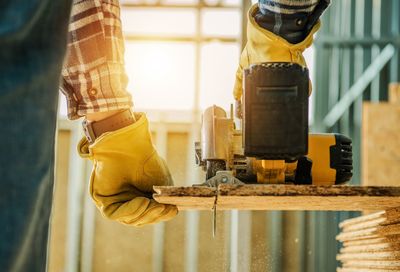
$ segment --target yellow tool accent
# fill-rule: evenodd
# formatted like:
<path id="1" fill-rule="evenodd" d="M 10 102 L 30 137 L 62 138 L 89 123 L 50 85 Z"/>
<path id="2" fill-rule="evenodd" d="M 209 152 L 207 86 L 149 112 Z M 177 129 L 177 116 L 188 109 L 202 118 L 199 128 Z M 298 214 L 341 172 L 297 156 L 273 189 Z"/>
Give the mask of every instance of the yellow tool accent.
<path id="1" fill-rule="evenodd" d="M 255 173 L 257 173 L 257 182 L 260 183 L 278 184 L 286 182 L 285 181 L 285 175 L 286 165 L 284 160 L 255 160 L 253 164 L 254 169 L 253 167 Z"/>
<path id="2" fill-rule="evenodd" d="M 297 44 L 291 44 L 283 38 L 278 36 L 271 32 L 259 26 L 255 20 L 253 15 L 258 11 L 258 4 L 255 4 L 249 9 L 248 16 L 247 35 L 248 41 L 241 55 L 239 66 L 236 73 L 236 80 L 233 93 L 236 100 L 240 100 L 243 92 L 242 87 L 243 70 L 247 68 L 252 64 L 266 62 L 293 62 L 301 65 L 306 66 L 305 60 L 302 54 L 304 50 L 312 44 L 314 34 L 320 27 L 320 21 L 317 22 L 308 35 L 303 41 Z M 310 83 L 310 94 L 311 92 L 311 81 Z"/>
<path id="3" fill-rule="evenodd" d="M 313 185 L 334 185 L 336 182 L 336 170 L 331 168 L 330 165 L 331 160 L 330 147 L 336 144 L 335 134 L 309 134 L 309 142 L 308 153 L 307 157 L 313 161 L 312 170 L 312 175 Z"/>
<path id="4" fill-rule="evenodd" d="M 94 163 L 90 181 L 90 187 L 89 191 L 97 207 L 105 217 L 115 220 L 128 225 L 139 226 L 169 220 L 177 214 L 176 206 L 161 204 L 152 199 L 153 185 L 172 185 L 172 179 L 165 162 L 157 153 L 153 145 L 148 127 L 148 122 L 145 114 L 137 114 L 135 123 L 124 128 L 112 132 L 104 133 L 91 146 L 84 137 L 78 145 L 78 151 L 81 157 L 91 159 Z"/>

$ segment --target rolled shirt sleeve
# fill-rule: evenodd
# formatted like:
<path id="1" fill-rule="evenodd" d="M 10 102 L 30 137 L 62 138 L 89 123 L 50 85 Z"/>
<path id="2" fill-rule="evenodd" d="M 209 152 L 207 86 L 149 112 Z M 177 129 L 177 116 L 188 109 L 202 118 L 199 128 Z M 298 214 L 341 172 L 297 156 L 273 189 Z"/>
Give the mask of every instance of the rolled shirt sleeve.
<path id="1" fill-rule="evenodd" d="M 69 119 L 76 119 L 89 113 L 111 111 L 109 110 L 126 109 L 132 107 L 132 99 L 130 94 L 127 90 L 127 84 L 128 80 L 124 66 L 124 42 L 121 27 L 119 0 L 74 0 L 69 27 L 68 48 L 62 73 L 63 78 L 61 88 L 67 99 Z"/>

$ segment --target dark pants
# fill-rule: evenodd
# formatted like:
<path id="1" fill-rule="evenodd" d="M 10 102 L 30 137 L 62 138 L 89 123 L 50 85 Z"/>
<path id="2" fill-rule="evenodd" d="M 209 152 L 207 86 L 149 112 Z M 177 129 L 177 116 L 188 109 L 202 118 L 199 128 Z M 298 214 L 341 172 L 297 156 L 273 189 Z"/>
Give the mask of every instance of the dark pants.
<path id="1" fill-rule="evenodd" d="M 17 0 L 7 1 L 1 0 L 0 6 L 0 154 L 0 271 L 45 271 L 49 228 L 49 220 L 51 211 L 54 177 L 54 148 L 57 113 L 59 80 L 66 47 L 67 30 L 72 0 Z"/>
<path id="2" fill-rule="evenodd" d="M 324 11 L 330 4 L 330 0 L 302 0 L 280 3 L 283 1 L 277 0 L 259 0 L 259 12 L 255 16 L 257 23 L 262 27 L 285 39 L 292 44 L 298 43 L 304 40 L 318 20 Z"/>

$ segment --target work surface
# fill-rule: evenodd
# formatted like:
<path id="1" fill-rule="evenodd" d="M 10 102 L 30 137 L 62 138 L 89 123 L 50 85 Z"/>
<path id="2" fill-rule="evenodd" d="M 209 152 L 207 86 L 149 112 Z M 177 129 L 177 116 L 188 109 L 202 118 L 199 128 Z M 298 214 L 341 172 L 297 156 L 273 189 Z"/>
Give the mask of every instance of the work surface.
<path id="1" fill-rule="evenodd" d="M 172 204 L 177 205 L 180 210 L 187 210 L 191 209 L 200 210 L 211 210 L 216 202 L 217 210 L 229 210 L 233 209 L 244 210 L 310 210 L 341 211 L 384 210 L 397 207 L 400 207 L 400 187 L 354 186 L 321 186 L 299 185 L 219 185 L 219 188 L 201 187 L 185 187 L 163 186 L 155 186 L 154 189 L 156 193 L 153 195 L 155 200 L 161 203 Z"/>

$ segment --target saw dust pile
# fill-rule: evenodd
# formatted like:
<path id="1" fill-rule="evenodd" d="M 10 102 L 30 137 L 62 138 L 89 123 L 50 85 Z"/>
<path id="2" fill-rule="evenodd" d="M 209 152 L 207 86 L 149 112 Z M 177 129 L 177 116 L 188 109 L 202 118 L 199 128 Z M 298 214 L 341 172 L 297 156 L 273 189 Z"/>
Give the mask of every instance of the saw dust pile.
<path id="1" fill-rule="evenodd" d="M 342 263 L 342 267 L 337 270 L 341 272 L 351 272 L 400 271 L 400 208 L 389 210 L 358 217 L 344 221 L 339 225 L 342 231 L 336 238 L 336 239 L 344 244 L 338 255 L 337 259 Z"/>

